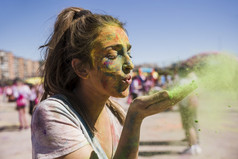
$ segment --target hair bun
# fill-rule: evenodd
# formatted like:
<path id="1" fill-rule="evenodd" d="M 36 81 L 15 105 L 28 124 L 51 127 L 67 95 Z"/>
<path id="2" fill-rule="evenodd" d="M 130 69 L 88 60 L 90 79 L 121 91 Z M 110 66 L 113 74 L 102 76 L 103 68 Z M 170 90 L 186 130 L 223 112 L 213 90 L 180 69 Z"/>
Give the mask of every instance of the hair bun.
<path id="1" fill-rule="evenodd" d="M 73 18 L 73 19 L 77 19 L 83 16 L 87 15 L 92 14 L 89 10 L 83 10 L 75 12 L 75 14 Z"/>

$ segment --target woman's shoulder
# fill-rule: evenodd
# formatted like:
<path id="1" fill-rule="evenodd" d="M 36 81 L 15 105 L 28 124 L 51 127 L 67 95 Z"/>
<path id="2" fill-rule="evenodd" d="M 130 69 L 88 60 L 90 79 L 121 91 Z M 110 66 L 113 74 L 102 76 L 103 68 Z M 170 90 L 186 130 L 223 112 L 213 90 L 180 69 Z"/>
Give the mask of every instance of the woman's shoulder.
<path id="1" fill-rule="evenodd" d="M 44 117 L 44 119 L 58 117 L 64 118 L 68 118 L 68 119 L 72 120 L 77 123 L 75 120 L 77 120 L 76 114 L 71 110 L 69 104 L 66 102 L 61 98 L 60 98 L 53 96 L 54 97 L 50 97 L 42 101 L 36 106 L 34 110 L 32 119 Z"/>
<path id="2" fill-rule="evenodd" d="M 40 102 L 36 107 L 34 111 L 36 112 L 39 111 L 45 111 L 58 110 L 65 109 L 63 101 L 59 99 L 52 97 L 50 97 Z"/>
<path id="3" fill-rule="evenodd" d="M 88 143 L 87 139 L 86 139 L 82 129 L 82 125 L 71 111 L 67 108 L 67 104 L 62 100 L 54 97 L 50 97 L 42 101 L 37 105 L 32 117 L 31 126 L 32 135 L 33 155 L 36 158 L 54 158 L 68 154 L 82 147 Z"/>
<path id="4" fill-rule="evenodd" d="M 63 95 L 59 94 L 52 96 L 42 101 L 36 106 L 34 112 L 33 110 L 32 122 L 37 122 L 35 121 L 41 120 L 46 121 L 46 122 L 50 120 L 55 121 L 67 121 L 71 123 L 77 127 L 81 127 L 84 122 L 84 121 L 80 115 L 74 110 L 69 101 L 68 98 Z"/>

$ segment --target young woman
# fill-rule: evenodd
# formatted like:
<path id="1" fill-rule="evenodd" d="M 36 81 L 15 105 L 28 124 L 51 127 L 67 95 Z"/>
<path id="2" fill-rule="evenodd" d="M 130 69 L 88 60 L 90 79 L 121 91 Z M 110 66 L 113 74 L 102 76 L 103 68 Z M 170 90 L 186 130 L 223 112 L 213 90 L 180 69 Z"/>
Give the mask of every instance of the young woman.
<path id="1" fill-rule="evenodd" d="M 133 159 L 138 157 L 138 149 L 141 123 L 145 117 L 161 112 L 170 107 L 175 103 L 182 99 L 185 95 L 170 99 L 166 90 L 149 96 L 140 96 L 131 103 L 126 116 L 121 106 L 109 99 L 110 96 L 117 97 L 126 97 L 129 92 L 129 85 L 131 85 L 133 64 L 132 64 L 130 51 L 131 47 L 125 30 L 122 23 L 115 18 L 108 15 L 95 14 L 81 8 L 72 7 L 64 10 L 59 14 L 55 24 L 54 31 L 47 44 L 41 47 L 46 47 L 46 54 L 44 74 L 44 87 L 45 91 L 41 102 L 36 108 L 33 114 L 32 121 L 32 136 L 33 158 L 45 158 L 84 159 L 94 158 Z"/>

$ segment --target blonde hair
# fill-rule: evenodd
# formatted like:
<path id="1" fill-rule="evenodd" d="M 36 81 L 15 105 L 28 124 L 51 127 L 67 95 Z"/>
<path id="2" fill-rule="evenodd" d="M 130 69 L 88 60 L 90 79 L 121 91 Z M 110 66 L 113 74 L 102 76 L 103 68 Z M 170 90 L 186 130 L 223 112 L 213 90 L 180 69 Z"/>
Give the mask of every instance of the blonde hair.
<path id="1" fill-rule="evenodd" d="M 95 40 L 99 33 L 102 28 L 108 25 L 118 26 L 124 30 L 123 24 L 117 19 L 113 17 L 108 15 L 94 14 L 89 11 L 82 8 L 71 7 L 63 10 L 58 16 L 54 26 L 54 30 L 52 34 L 48 39 L 45 45 L 44 45 L 39 48 L 45 48 L 45 57 L 43 74 L 44 78 L 44 93 L 41 100 L 45 99 L 49 96 L 56 94 L 62 94 L 71 99 L 70 101 L 76 111 L 84 118 L 86 122 L 92 130 L 95 130 L 94 126 L 91 124 L 83 106 L 84 105 L 77 105 L 81 102 L 74 97 L 73 90 L 76 86 L 80 79 L 76 74 L 73 69 L 71 65 L 72 59 L 77 58 L 85 63 L 89 63 L 92 68 L 92 61 L 90 53 L 94 45 Z M 108 99 L 106 106 L 107 105 L 116 117 L 117 117 L 121 124 L 123 124 L 125 119 L 125 114 L 122 109 L 120 105 Z"/>

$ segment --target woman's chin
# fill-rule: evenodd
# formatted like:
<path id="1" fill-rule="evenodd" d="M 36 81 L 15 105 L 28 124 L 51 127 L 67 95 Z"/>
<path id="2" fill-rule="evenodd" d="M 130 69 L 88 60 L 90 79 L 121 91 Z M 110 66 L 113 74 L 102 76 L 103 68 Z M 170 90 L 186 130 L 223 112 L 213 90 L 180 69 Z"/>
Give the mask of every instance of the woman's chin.
<path id="1" fill-rule="evenodd" d="M 129 89 L 124 90 L 126 91 L 118 92 L 111 96 L 118 98 L 124 98 L 128 96 L 129 94 Z"/>

